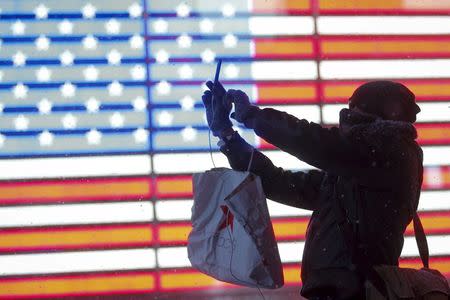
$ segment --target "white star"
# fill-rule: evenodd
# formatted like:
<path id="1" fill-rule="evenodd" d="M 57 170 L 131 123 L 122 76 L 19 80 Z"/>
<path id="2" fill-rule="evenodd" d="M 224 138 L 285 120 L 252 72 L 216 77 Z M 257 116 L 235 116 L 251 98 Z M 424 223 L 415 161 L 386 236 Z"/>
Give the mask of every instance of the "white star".
<path id="1" fill-rule="evenodd" d="M 97 145 L 101 143 L 102 133 L 95 129 L 91 129 L 90 131 L 86 133 L 86 137 L 88 142 L 88 144 L 93 145 Z"/>
<path id="2" fill-rule="evenodd" d="M 142 36 L 134 34 L 129 40 L 130 46 L 133 49 L 142 49 L 144 44 L 144 38 Z"/>
<path id="3" fill-rule="evenodd" d="M 137 128 L 133 133 L 134 139 L 136 143 L 146 143 L 148 140 L 149 134 L 148 130 L 147 130 L 143 128 Z"/>
<path id="4" fill-rule="evenodd" d="M 173 121 L 173 114 L 170 113 L 166 111 L 162 111 L 162 112 L 158 114 L 156 118 L 157 118 L 158 124 L 163 127 L 171 125 Z"/>
<path id="5" fill-rule="evenodd" d="M 214 53 L 211 49 L 207 48 L 201 54 L 201 58 L 204 63 L 210 63 L 214 61 L 215 57 L 215 51 Z"/>
<path id="6" fill-rule="evenodd" d="M 192 37 L 186 34 L 181 34 L 177 39 L 177 43 L 180 48 L 190 48 L 192 44 Z"/>
<path id="7" fill-rule="evenodd" d="M 73 24 L 73 23 L 66 19 L 63 20 L 63 21 L 58 24 L 58 29 L 61 34 L 65 35 L 72 34 L 74 25 Z"/>
<path id="8" fill-rule="evenodd" d="M 46 130 L 42 132 L 41 132 L 38 137 L 40 145 L 44 147 L 52 145 L 54 140 L 54 135 L 47 130 Z"/>
<path id="9" fill-rule="evenodd" d="M 116 112 L 111 116 L 109 122 L 110 120 L 111 127 L 115 128 L 119 128 L 124 126 L 124 119 L 123 115 L 118 112 Z"/>
<path id="10" fill-rule="evenodd" d="M 182 2 L 176 8 L 176 12 L 178 17 L 188 17 L 190 13 L 191 9 L 189 5 L 186 4 L 188 3 Z"/>
<path id="11" fill-rule="evenodd" d="M 147 102 L 143 97 L 139 96 L 132 101 L 132 103 L 134 110 L 139 111 L 144 111 L 147 107 Z"/>
<path id="12" fill-rule="evenodd" d="M 26 27 L 26 25 L 20 20 L 18 20 L 12 24 L 11 27 L 11 28 L 13 35 L 24 35 Z"/>
<path id="13" fill-rule="evenodd" d="M 121 96 L 123 93 L 123 89 L 124 89 L 122 84 L 117 81 L 114 81 L 108 85 L 108 91 L 110 96 Z"/>
<path id="14" fill-rule="evenodd" d="M 233 48 L 237 46 L 237 44 L 238 40 L 236 36 L 230 33 L 227 33 L 223 38 L 223 43 L 225 48 Z"/>
<path id="15" fill-rule="evenodd" d="M 191 79 L 193 76 L 193 69 L 187 64 L 185 64 L 179 68 L 178 71 L 179 77 L 182 79 Z"/>
<path id="16" fill-rule="evenodd" d="M 121 61 L 122 56 L 120 52 L 115 49 L 112 49 L 107 55 L 108 64 L 114 65 L 118 65 L 122 62 Z"/>
<path id="17" fill-rule="evenodd" d="M 40 114 L 48 114 L 51 112 L 52 108 L 52 104 L 47 98 L 43 98 L 37 103 L 37 107 L 39 111 Z"/>
<path id="18" fill-rule="evenodd" d="M 73 114 L 69 113 L 63 117 L 61 121 L 62 121 L 63 127 L 66 129 L 72 129 L 76 128 L 77 124 L 77 119 Z"/>
<path id="19" fill-rule="evenodd" d="M 162 19 L 159 19 L 154 22 L 153 23 L 153 28 L 156 33 L 166 33 L 168 30 L 168 22 Z"/>
<path id="20" fill-rule="evenodd" d="M 131 18 L 137 18 L 141 16 L 143 11 L 143 9 L 139 4 L 135 2 L 128 8 L 128 12 Z"/>
<path id="21" fill-rule="evenodd" d="M 62 86 L 61 84 L 60 91 L 61 93 L 64 98 L 71 98 L 75 96 L 76 90 L 76 86 L 69 82 L 65 82 Z"/>
<path id="22" fill-rule="evenodd" d="M 222 12 L 223 16 L 228 17 L 233 17 L 235 14 L 235 8 L 232 4 L 228 3 L 227 3 L 222 6 Z"/>
<path id="23" fill-rule="evenodd" d="M 197 130 L 191 127 L 192 126 L 186 126 L 181 132 L 182 137 L 184 141 L 189 142 L 193 141 L 196 139 L 197 135 Z"/>
<path id="24" fill-rule="evenodd" d="M 25 99 L 27 96 L 29 88 L 25 85 L 23 83 L 19 82 L 12 88 L 12 92 L 13 92 L 15 98 L 18 99 Z"/>
<path id="25" fill-rule="evenodd" d="M 60 60 L 62 65 L 64 66 L 68 66 L 73 64 L 75 56 L 68 50 L 66 50 L 58 56 Z"/>
<path id="26" fill-rule="evenodd" d="M 204 19 L 199 23 L 200 31 L 203 33 L 209 33 L 213 32 L 214 26 L 214 22 L 213 22 L 209 19 Z"/>
<path id="27" fill-rule="evenodd" d="M 100 103 L 96 98 L 92 97 L 85 102 L 85 106 L 88 112 L 90 113 L 94 113 L 98 112 L 100 107 Z"/>
<path id="28" fill-rule="evenodd" d="M 16 130 L 19 131 L 24 131 L 28 129 L 29 125 L 29 119 L 24 116 L 25 115 L 19 115 L 18 117 L 14 119 L 14 125 Z"/>
<path id="29" fill-rule="evenodd" d="M 98 81 L 99 71 L 95 66 L 91 65 L 89 67 L 83 70 L 83 74 L 86 81 Z"/>
<path id="30" fill-rule="evenodd" d="M 105 23 L 105 28 L 108 34 L 113 34 L 115 35 L 120 33 L 121 26 L 120 22 L 115 19 L 110 19 L 109 21 Z"/>
<path id="31" fill-rule="evenodd" d="M 52 71 L 46 67 L 40 67 L 36 72 L 37 81 L 42 82 L 46 82 L 50 81 L 52 73 Z"/>
<path id="32" fill-rule="evenodd" d="M 181 105 L 183 110 L 191 111 L 194 107 L 195 102 L 193 98 L 190 96 L 188 95 L 184 97 L 180 100 L 180 105 Z"/>
<path id="33" fill-rule="evenodd" d="M 3 147 L 4 144 L 6 140 L 6 137 L 4 135 L 0 134 L 0 148 Z"/>
<path id="34" fill-rule="evenodd" d="M 146 69 L 141 65 L 135 65 L 131 70 L 130 68 L 130 73 L 133 80 L 141 80 L 145 79 L 146 75 Z"/>
<path id="35" fill-rule="evenodd" d="M 240 71 L 239 67 L 238 67 L 234 64 L 230 64 L 226 66 L 224 72 L 225 70 L 225 76 L 228 78 L 237 78 L 239 75 L 239 71 Z"/>
<path id="36" fill-rule="evenodd" d="M 170 55 L 169 54 L 166 50 L 162 49 L 158 51 L 157 50 L 155 57 L 157 63 L 163 64 L 168 62 L 169 60 Z"/>
<path id="37" fill-rule="evenodd" d="M 93 50 L 97 48 L 98 40 L 91 34 L 90 34 L 83 38 L 82 43 L 84 48 L 88 50 Z"/>
<path id="38" fill-rule="evenodd" d="M 44 35 L 40 35 L 35 41 L 35 45 L 37 49 L 37 50 L 41 51 L 45 51 L 49 49 L 50 44 L 50 40 Z"/>
<path id="39" fill-rule="evenodd" d="M 87 19 L 91 19 L 95 17 L 96 13 L 96 7 L 91 4 L 92 3 L 87 3 L 86 5 L 82 7 L 81 11 L 83 16 L 83 18 Z"/>
<path id="40" fill-rule="evenodd" d="M 19 50 L 19 51 L 15 53 L 12 57 L 13 63 L 15 67 L 24 66 L 26 63 L 27 57 L 23 52 Z"/>
<path id="41" fill-rule="evenodd" d="M 45 19 L 49 16 L 48 15 L 49 10 L 45 5 L 41 4 L 35 8 L 34 12 L 37 19 Z"/>
<path id="42" fill-rule="evenodd" d="M 157 93 L 160 95 L 166 95 L 170 94 L 171 90 L 171 84 L 166 81 L 161 81 L 156 85 Z"/>
<path id="43" fill-rule="evenodd" d="M 0 83 L 3 79 L 4 74 L 3 71 L 0 70 Z"/>
<path id="44" fill-rule="evenodd" d="M 0 103 L 0 114 L 2 114 L 4 109 L 4 104 L 2 103 Z"/>

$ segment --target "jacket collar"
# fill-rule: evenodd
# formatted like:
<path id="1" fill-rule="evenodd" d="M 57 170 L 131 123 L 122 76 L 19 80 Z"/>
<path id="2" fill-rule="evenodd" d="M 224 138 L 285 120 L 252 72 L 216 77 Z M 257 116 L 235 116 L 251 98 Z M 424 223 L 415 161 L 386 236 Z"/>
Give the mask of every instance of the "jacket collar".
<path id="1" fill-rule="evenodd" d="M 339 128 L 342 135 L 352 141 L 359 142 L 364 142 L 365 145 L 381 146 L 387 142 L 413 142 L 417 137 L 417 132 L 412 123 L 401 121 L 384 120 L 374 115 L 365 114 L 345 108 L 340 111 L 340 117 Z"/>

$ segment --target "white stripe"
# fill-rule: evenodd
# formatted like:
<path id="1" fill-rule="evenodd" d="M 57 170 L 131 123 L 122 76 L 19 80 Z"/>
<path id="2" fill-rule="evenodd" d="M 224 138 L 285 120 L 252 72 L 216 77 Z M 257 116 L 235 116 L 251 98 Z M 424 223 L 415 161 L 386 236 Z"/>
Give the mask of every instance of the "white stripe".
<path id="1" fill-rule="evenodd" d="M 210 153 L 175 153 L 173 154 L 155 154 L 153 160 L 154 170 L 156 174 L 196 173 L 204 172 L 214 167 L 211 162 Z M 281 167 L 285 169 L 296 170 L 303 170 L 312 169 L 312 167 L 291 155 L 281 151 L 262 151 L 277 167 Z M 213 156 L 216 167 L 221 167 L 230 168 L 226 156 L 221 153 L 213 153 Z"/>
<path id="2" fill-rule="evenodd" d="M 193 203 L 193 199 L 174 199 L 172 200 L 165 200 L 156 202 L 156 211 L 157 219 L 161 221 L 187 221 L 191 219 L 191 210 Z M 273 217 L 304 216 L 310 216 L 312 212 L 310 211 L 286 205 L 267 199 L 267 203 L 270 215 Z"/>
<path id="3" fill-rule="evenodd" d="M 433 146 L 423 146 L 422 149 L 424 153 L 423 165 L 426 166 L 450 165 L 450 146 L 437 147 Z"/>
<path id="4" fill-rule="evenodd" d="M 318 30 L 320 34 L 378 34 L 382 35 L 395 34 L 429 34 L 434 35 L 450 33 L 450 17 L 446 16 L 347 16 L 343 17 L 339 16 L 323 16 L 317 18 Z"/>
<path id="5" fill-rule="evenodd" d="M 317 79 L 317 71 L 316 62 L 312 61 L 260 61 L 258 62 L 253 62 L 251 65 L 251 70 L 252 78 L 258 80 L 296 80 Z"/>
<path id="6" fill-rule="evenodd" d="M 433 78 L 450 77 L 450 59 L 418 59 L 416 60 L 366 60 L 324 61 L 320 62 L 320 74 L 325 79 L 371 79 L 394 78 Z"/>
<path id="7" fill-rule="evenodd" d="M 450 251 L 449 247 L 450 243 L 450 235 L 440 236 L 432 236 L 428 235 L 427 239 L 429 251 L 430 256 L 441 255 L 450 255 Z M 406 237 L 405 240 L 404 245 L 401 256 L 404 257 L 419 256 L 418 248 L 416 241 L 414 237 Z"/>
<path id="8" fill-rule="evenodd" d="M 0 276 L 13 275 L 38 274 L 48 274 L 70 272 L 110 271 L 115 270 L 149 269 L 155 267 L 155 251 L 152 249 L 131 249 L 127 250 L 114 250 L 56 253 L 0 255 Z"/>
<path id="9" fill-rule="evenodd" d="M 170 248 L 161 248 L 157 250 L 157 255 L 159 267 L 163 268 L 167 268 L 186 267 L 191 266 L 188 256 L 187 247 L 172 247 Z"/>
<path id="10" fill-rule="evenodd" d="M 450 114 L 449 112 L 450 102 L 429 103 L 419 102 L 418 104 L 421 110 L 421 111 L 417 116 L 417 122 L 435 122 L 450 121 Z M 348 108 L 348 104 L 328 104 L 323 106 L 322 112 L 323 114 L 323 120 L 325 124 L 339 124 L 339 114 L 340 110 L 344 108 Z"/>
<path id="11" fill-rule="evenodd" d="M 310 216 L 312 213 L 312 211 L 298 208 L 282 204 L 268 199 L 267 203 L 270 215 L 273 217 L 279 217 L 298 216 Z"/>
<path id="12" fill-rule="evenodd" d="M 161 221 L 189 220 L 191 219 L 191 209 L 193 205 L 193 200 L 189 199 L 183 200 L 173 200 L 157 201 L 155 205 L 157 219 Z"/>
<path id="13" fill-rule="evenodd" d="M 174 247 L 170 248 L 159 248 L 157 252 L 158 261 L 161 268 L 191 267 L 188 257 L 186 247 Z M 298 241 L 296 242 L 278 242 L 278 248 L 281 260 L 284 263 L 302 262 L 301 261 L 303 254 L 305 241 Z M 450 255 L 450 250 L 448 246 L 450 243 L 450 236 L 427 236 L 428 242 L 431 257 L 432 256 L 441 255 Z M 401 257 L 415 257 L 419 256 L 417 246 L 414 237 L 406 237 Z M 320 251 L 328 251 L 328 249 L 324 248 Z"/>
<path id="14" fill-rule="evenodd" d="M 262 16 L 260 17 L 250 17 L 248 21 L 249 23 L 249 29 L 252 35 L 308 35 L 314 33 L 314 22 L 312 17 L 306 16 Z"/>
<path id="15" fill-rule="evenodd" d="M 417 116 L 417 122 L 431 122 L 450 121 L 450 102 L 429 103 L 425 103 L 421 102 L 423 103 L 418 103 L 419 107 L 420 107 L 421 111 Z"/>
<path id="16" fill-rule="evenodd" d="M 302 258 L 303 254 L 304 246 L 305 243 L 303 241 L 299 242 L 296 242 L 278 243 L 278 247 L 281 260 L 283 263 L 294 262 L 300 262 Z"/>
<path id="17" fill-rule="evenodd" d="M 419 210 L 422 211 L 445 210 L 450 210 L 450 191 L 446 190 L 447 191 L 423 191 L 420 198 L 419 205 Z"/>
<path id="18" fill-rule="evenodd" d="M 153 220 L 153 215 L 152 202 L 128 202 L 106 203 L 84 204 L 43 205 L 8 207 L 0 207 L 0 227 L 20 227 L 35 226 L 58 225 L 81 224 L 117 223 L 128 222 L 145 222 Z"/>
<path id="19" fill-rule="evenodd" d="M 339 123 L 339 112 L 344 108 L 348 108 L 348 104 L 335 104 L 327 105 L 329 104 L 322 106 L 322 119 L 325 125 L 326 124 L 332 124 L 334 125 Z"/>
<path id="20" fill-rule="evenodd" d="M 151 170 L 150 163 L 150 156 L 146 155 L 123 155 L 119 156 L 100 156 L 82 157 L 60 158 L 44 158 L 22 159 L 14 159 L 0 160 L 0 180 L 11 179 L 50 178 L 73 177 L 106 176 L 137 175 L 143 175 L 150 174 Z"/>

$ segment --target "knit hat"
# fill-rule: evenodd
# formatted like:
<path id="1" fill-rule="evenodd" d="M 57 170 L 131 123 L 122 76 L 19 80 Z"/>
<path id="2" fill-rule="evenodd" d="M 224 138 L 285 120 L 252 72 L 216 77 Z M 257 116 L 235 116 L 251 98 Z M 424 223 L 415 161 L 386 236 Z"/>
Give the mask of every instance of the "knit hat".
<path id="1" fill-rule="evenodd" d="M 349 101 L 350 110 L 354 105 L 365 112 L 376 115 L 386 120 L 391 120 L 404 121 L 412 123 L 416 122 L 416 114 L 420 112 L 420 108 L 415 102 L 415 96 L 407 87 L 400 83 L 389 81 L 372 81 L 362 85 L 355 90 Z"/>

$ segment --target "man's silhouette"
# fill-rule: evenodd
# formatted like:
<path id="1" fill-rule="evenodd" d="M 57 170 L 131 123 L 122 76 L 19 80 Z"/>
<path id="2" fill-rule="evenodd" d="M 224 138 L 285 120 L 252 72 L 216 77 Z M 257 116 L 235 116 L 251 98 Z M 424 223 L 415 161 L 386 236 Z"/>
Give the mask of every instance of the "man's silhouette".
<path id="1" fill-rule="evenodd" d="M 402 84 L 389 81 L 375 81 L 361 85 L 349 99 L 349 108 L 340 110 L 339 127 L 327 128 L 270 108 L 261 109 L 250 103 L 246 94 L 238 90 L 225 91 L 221 84 L 215 87 L 211 81 L 206 84 L 211 89 L 205 92 L 202 98 L 207 112 L 208 123 L 214 135 L 220 137 L 219 148 L 227 157 L 232 168 L 242 171 L 247 169 L 251 154 L 254 150 L 253 161 L 250 170 L 261 178 L 265 194 L 269 199 L 288 205 L 313 211 L 307 230 L 301 270 L 303 286 L 300 294 L 311 299 L 364 299 L 364 276 L 361 271 L 361 259 L 356 260 L 354 256 L 362 257 L 366 267 L 373 265 L 397 265 L 404 241 L 403 235 L 417 208 L 422 178 L 422 151 L 416 141 L 417 134 L 413 124 L 420 109 L 415 103 L 415 95 Z M 310 171 L 294 172 L 277 167 L 264 155 L 252 147 L 233 130 L 229 118 L 231 107 L 230 100 L 235 104 L 234 118 L 268 142 L 316 168 Z M 356 244 L 350 247 L 337 223 L 336 202 L 343 210 Z"/>

